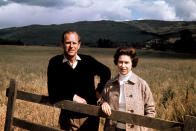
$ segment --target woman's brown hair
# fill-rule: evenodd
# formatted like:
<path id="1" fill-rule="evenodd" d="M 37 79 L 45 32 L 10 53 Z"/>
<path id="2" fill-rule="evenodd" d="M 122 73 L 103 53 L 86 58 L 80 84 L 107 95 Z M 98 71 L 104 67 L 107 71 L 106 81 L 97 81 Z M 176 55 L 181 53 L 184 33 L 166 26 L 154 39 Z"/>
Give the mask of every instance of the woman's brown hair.
<path id="1" fill-rule="evenodd" d="M 117 65 L 118 64 L 118 60 L 121 55 L 125 55 L 130 56 L 130 57 L 132 61 L 132 66 L 133 68 L 137 66 L 138 60 L 137 53 L 136 55 L 136 50 L 133 48 L 125 47 L 121 47 L 117 49 L 114 55 L 114 64 Z"/>

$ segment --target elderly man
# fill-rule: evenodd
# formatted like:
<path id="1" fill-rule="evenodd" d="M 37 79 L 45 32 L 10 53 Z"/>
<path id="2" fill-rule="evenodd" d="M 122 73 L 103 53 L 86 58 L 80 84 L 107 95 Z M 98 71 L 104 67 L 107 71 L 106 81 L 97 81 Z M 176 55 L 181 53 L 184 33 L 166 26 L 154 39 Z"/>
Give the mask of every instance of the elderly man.
<path id="1" fill-rule="evenodd" d="M 55 103 L 61 100 L 71 100 L 79 103 L 97 105 L 97 100 L 105 84 L 110 78 L 111 74 L 109 68 L 104 65 L 96 60 L 92 57 L 87 55 L 78 54 L 78 50 L 80 49 L 81 43 L 80 37 L 76 31 L 65 31 L 62 36 L 61 42 L 61 46 L 63 49 L 64 53 L 60 55 L 55 56 L 50 59 L 48 67 L 48 90 L 50 101 L 51 103 Z M 60 114 L 59 119 L 60 128 L 66 130 L 80 130 L 85 131 L 89 130 L 94 131 L 98 130 L 99 119 L 94 117 L 87 117 L 86 115 L 65 110 L 62 109 Z M 100 78 L 100 82 L 95 90 L 94 78 L 97 74 Z"/>

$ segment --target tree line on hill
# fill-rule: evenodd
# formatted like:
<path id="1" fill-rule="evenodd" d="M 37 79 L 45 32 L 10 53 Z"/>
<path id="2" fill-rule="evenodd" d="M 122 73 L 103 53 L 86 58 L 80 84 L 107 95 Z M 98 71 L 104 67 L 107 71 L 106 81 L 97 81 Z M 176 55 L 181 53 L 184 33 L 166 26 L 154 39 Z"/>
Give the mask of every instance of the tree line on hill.
<path id="1" fill-rule="evenodd" d="M 145 46 L 143 42 L 133 42 L 129 43 L 125 41 L 126 42 L 122 42 L 116 43 L 118 42 L 113 42 L 112 40 L 105 38 L 99 38 L 96 43 L 96 47 L 103 48 L 115 48 L 123 46 L 130 47 L 130 46 L 135 48 L 142 49 L 140 48 L 145 48 Z"/>
<path id="2" fill-rule="evenodd" d="M 174 43 L 171 43 L 164 39 L 159 39 L 151 40 L 151 41 L 144 44 L 138 43 L 125 43 L 121 44 L 117 43 L 114 42 L 109 39 L 99 38 L 97 42 L 97 47 L 102 48 L 113 48 L 121 46 L 129 46 L 140 49 L 142 48 L 146 48 L 150 49 L 159 50 L 163 51 L 170 50 L 177 52 L 188 53 L 196 53 L 196 40 L 193 36 L 191 31 L 187 30 L 183 30 L 179 32 L 180 36 L 179 34 L 180 39 L 175 41 Z"/>
<path id="3" fill-rule="evenodd" d="M 185 30 L 183 30 L 179 32 L 180 36 L 179 34 L 180 39 L 175 41 L 174 43 L 168 42 L 167 40 L 163 39 L 157 39 L 146 44 L 147 48 L 151 48 L 152 49 L 165 51 L 166 50 L 172 50 L 177 52 L 188 53 L 196 53 L 196 40 L 193 36 L 191 31 L 187 29 Z"/>
<path id="4" fill-rule="evenodd" d="M 107 48 L 114 48 L 122 46 L 126 46 L 133 47 L 138 49 L 145 48 L 150 49 L 166 51 L 164 50 L 170 50 L 178 52 L 189 53 L 196 53 L 196 38 L 192 36 L 194 35 L 193 34 L 190 30 L 186 29 L 184 30 L 179 31 L 179 40 L 177 40 L 173 43 L 169 42 L 165 39 L 161 37 L 153 40 L 150 40 L 146 42 L 135 42 L 129 43 L 125 41 L 120 43 L 121 42 L 115 42 L 107 38 L 98 38 L 98 39 L 95 44 L 90 43 L 84 43 L 83 45 L 92 47 Z M 0 37 L 0 45 L 26 45 L 20 40 L 13 40 L 1 39 Z"/>
<path id="5" fill-rule="evenodd" d="M 24 45 L 24 43 L 22 41 L 18 40 L 13 40 L 1 39 L 0 37 L 0 45 Z"/>
<path id="6" fill-rule="evenodd" d="M 192 33 L 188 30 L 184 30 L 180 32 L 180 37 L 181 39 L 176 41 L 173 46 L 173 50 L 177 51 L 178 52 L 192 53 L 196 53 L 196 40 L 192 37 Z"/>

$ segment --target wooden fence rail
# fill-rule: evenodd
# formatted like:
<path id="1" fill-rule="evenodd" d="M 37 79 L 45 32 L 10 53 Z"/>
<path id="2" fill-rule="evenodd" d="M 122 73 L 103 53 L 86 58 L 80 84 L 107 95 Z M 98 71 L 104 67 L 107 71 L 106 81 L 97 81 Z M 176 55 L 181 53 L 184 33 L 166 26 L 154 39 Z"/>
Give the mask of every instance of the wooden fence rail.
<path id="1" fill-rule="evenodd" d="M 16 99 L 18 99 L 31 102 L 40 104 L 54 107 L 68 110 L 85 114 L 98 117 L 103 117 L 118 121 L 125 122 L 150 128 L 157 129 L 157 130 L 178 131 L 184 130 L 185 131 L 196 131 L 196 117 L 190 116 L 185 116 L 185 120 L 184 123 L 177 122 L 158 119 L 156 118 L 152 118 L 135 114 L 134 114 L 123 112 L 112 110 L 112 115 L 109 117 L 104 114 L 99 106 L 96 106 L 87 104 L 83 104 L 77 103 L 72 101 L 64 100 L 52 105 L 49 102 L 48 96 L 32 94 L 33 93 L 29 93 L 22 91 L 17 91 L 17 84 L 15 80 L 11 78 L 10 83 L 10 87 L 7 89 L 6 94 L 8 96 L 8 100 L 6 118 L 4 131 L 11 131 L 12 127 L 12 125 L 22 128 L 35 131 L 61 131 L 63 130 L 52 127 L 46 126 L 17 118 L 13 116 L 14 112 L 14 108 Z"/>

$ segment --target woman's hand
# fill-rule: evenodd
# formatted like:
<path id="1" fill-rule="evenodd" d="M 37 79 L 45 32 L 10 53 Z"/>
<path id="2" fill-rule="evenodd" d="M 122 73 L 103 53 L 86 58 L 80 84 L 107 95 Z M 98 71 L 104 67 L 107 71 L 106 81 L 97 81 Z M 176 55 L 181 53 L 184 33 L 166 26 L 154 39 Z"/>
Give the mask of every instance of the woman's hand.
<path id="1" fill-rule="evenodd" d="M 101 106 L 102 110 L 106 115 L 110 116 L 111 114 L 111 109 L 110 105 L 106 102 L 104 102 Z"/>

